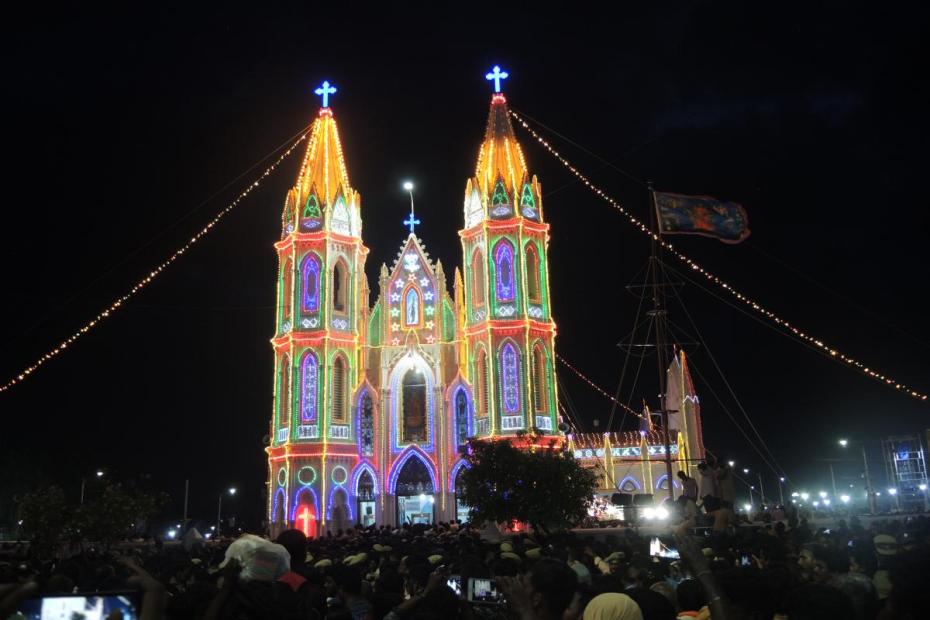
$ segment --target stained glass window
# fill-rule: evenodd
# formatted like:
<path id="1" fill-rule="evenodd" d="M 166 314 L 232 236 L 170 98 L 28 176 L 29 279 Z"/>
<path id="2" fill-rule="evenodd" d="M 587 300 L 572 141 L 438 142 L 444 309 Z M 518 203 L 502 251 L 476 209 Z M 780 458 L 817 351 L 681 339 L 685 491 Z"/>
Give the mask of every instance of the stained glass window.
<path id="1" fill-rule="evenodd" d="M 304 356 L 301 363 L 301 421 L 307 423 L 315 422 L 317 415 L 318 375 L 318 362 L 317 358 L 312 351 L 307 351 Z"/>
<path id="2" fill-rule="evenodd" d="M 519 365 L 519 353 L 516 347 L 512 343 L 508 342 L 502 347 L 500 355 L 502 395 L 502 400 L 504 411 L 508 414 L 518 413 L 520 404 Z"/>
<path id="3" fill-rule="evenodd" d="M 332 373 L 332 414 L 331 419 L 335 422 L 344 422 L 346 418 L 346 409 L 347 373 L 346 364 L 344 360 L 341 356 L 337 356 L 333 364 Z"/>
<path id="4" fill-rule="evenodd" d="M 361 452 L 363 456 L 373 456 L 373 440 L 374 436 L 373 419 L 373 403 L 370 395 L 366 392 L 361 401 L 360 424 Z"/>
<path id="5" fill-rule="evenodd" d="M 466 443 L 468 436 L 468 406 L 467 397 L 464 389 L 460 389 L 457 393 L 454 405 L 455 409 L 456 435 L 457 445 L 462 445 Z"/>
<path id="6" fill-rule="evenodd" d="M 498 301 L 503 302 L 513 301 L 515 297 L 515 282 L 514 259 L 513 247 L 509 241 L 502 239 L 495 245 L 494 257 L 496 268 L 496 296 Z"/>
<path id="7" fill-rule="evenodd" d="M 492 205 L 501 205 L 508 204 L 509 201 L 505 187 L 502 181 L 498 180 L 495 186 L 493 195 L 492 196 Z"/>
<path id="8" fill-rule="evenodd" d="M 302 285 L 301 308 L 304 313 L 315 313 L 319 311 L 320 288 L 320 263 L 314 254 L 308 254 L 304 259 L 301 268 Z"/>

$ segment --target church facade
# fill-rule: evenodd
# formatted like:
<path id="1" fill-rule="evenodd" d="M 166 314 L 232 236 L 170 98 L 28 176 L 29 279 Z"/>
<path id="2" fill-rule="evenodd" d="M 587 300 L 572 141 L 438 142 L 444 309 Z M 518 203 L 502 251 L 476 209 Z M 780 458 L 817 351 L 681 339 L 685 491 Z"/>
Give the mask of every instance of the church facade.
<path id="1" fill-rule="evenodd" d="M 448 277 L 443 265 L 431 258 L 413 231 L 403 243 L 393 265 L 381 265 L 373 291 L 365 274 L 368 249 L 364 243 L 360 194 L 351 185 L 332 109 L 324 104 L 313 125 L 297 181 L 285 198 L 281 238 L 275 245 L 279 260 L 276 327 L 272 343 L 275 357 L 274 402 L 267 451 L 269 467 L 267 512 L 272 532 L 295 526 L 309 535 L 361 525 L 414 523 L 463 518 L 466 511 L 456 491 L 458 475 L 464 466 L 461 449 L 471 436 L 491 440 L 529 432 L 559 437 L 554 349 L 556 326 L 551 316 L 548 271 L 549 225 L 544 221 L 541 186 L 528 170 L 520 144 L 516 142 L 504 94 L 494 93 L 483 142 L 479 146 L 474 174 L 466 179 L 461 230 L 462 264 Z"/>

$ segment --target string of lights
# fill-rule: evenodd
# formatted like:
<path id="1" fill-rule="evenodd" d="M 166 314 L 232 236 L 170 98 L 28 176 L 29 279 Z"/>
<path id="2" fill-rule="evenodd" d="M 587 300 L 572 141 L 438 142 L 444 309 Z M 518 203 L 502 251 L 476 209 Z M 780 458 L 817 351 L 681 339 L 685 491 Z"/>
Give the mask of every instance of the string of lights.
<path id="1" fill-rule="evenodd" d="M 641 413 L 634 410 L 611 395 L 595 383 L 578 369 L 567 361 L 560 354 L 556 353 L 556 358 L 564 365 L 571 370 L 581 379 L 603 396 L 622 408 L 629 413 L 641 419 L 646 420 L 646 416 Z"/>
<path id="2" fill-rule="evenodd" d="M 673 245 L 651 230 L 647 224 L 637 218 L 599 187 L 594 184 L 533 129 L 529 125 L 521 116 L 511 110 L 510 113 L 523 128 L 540 144 L 587 187 L 626 217 L 628 221 L 643 233 L 651 237 L 665 249 L 692 270 L 721 288 L 747 306 L 795 337 L 826 355 L 872 379 L 921 401 L 927 401 L 929 396 L 883 373 L 827 344 L 822 340 L 806 332 L 741 292 L 724 280 L 706 269 L 694 260 L 681 252 Z"/>
<path id="3" fill-rule="evenodd" d="M 154 268 L 131 288 L 63 341 L 30 364 L 17 375 L 0 386 L 0 392 L 5 392 L 31 375 L 47 362 L 59 355 L 81 338 L 113 314 L 138 293 L 205 236 L 231 211 L 237 206 L 295 150 L 311 134 L 308 129 L 270 165 L 266 168 L 262 174 L 242 191 L 184 244 Z"/>

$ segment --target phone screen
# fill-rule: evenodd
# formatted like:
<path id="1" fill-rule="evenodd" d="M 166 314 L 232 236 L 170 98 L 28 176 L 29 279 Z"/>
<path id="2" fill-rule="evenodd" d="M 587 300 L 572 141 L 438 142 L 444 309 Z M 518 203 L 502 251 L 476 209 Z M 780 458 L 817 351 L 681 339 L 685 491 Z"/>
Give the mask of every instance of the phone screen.
<path id="1" fill-rule="evenodd" d="M 497 584 L 493 579 L 481 578 L 470 578 L 468 584 L 468 602 L 487 604 L 499 604 L 503 602 L 503 595 Z"/>
<path id="2" fill-rule="evenodd" d="M 650 556 L 672 559 L 680 559 L 680 555 L 677 549 L 663 544 L 658 537 L 653 537 L 650 541 Z"/>
<path id="3" fill-rule="evenodd" d="M 463 595 L 462 590 L 461 581 L 461 577 L 457 575 L 450 575 L 447 581 L 447 586 L 453 590 L 457 596 L 461 597 Z"/>
<path id="4" fill-rule="evenodd" d="M 18 611 L 31 620 L 55 620 L 77 618 L 81 618 L 85 620 L 104 620 L 117 611 L 123 620 L 134 620 L 138 618 L 137 607 L 132 598 L 137 593 L 111 593 L 75 594 L 59 596 L 47 596 L 29 599 L 20 604 Z"/>
<path id="5" fill-rule="evenodd" d="M 740 566 L 750 566 L 751 564 L 751 558 L 749 553 L 742 553 L 740 557 Z"/>

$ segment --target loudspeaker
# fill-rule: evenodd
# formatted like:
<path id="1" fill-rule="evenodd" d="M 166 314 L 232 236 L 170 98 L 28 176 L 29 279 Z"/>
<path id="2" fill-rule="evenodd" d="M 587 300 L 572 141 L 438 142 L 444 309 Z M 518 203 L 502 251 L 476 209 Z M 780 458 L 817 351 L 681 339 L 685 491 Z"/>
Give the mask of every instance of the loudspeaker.
<path id="1" fill-rule="evenodd" d="M 653 494 L 636 494 L 632 496 L 633 498 L 633 505 L 638 506 L 653 506 Z"/>
<path id="2" fill-rule="evenodd" d="M 612 493 L 611 500 L 611 504 L 618 506 L 633 506 L 633 495 L 628 493 L 621 493 Z"/>

